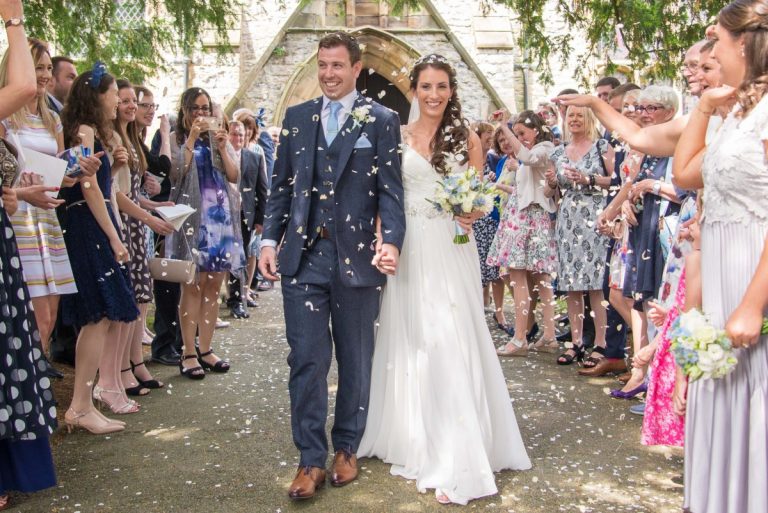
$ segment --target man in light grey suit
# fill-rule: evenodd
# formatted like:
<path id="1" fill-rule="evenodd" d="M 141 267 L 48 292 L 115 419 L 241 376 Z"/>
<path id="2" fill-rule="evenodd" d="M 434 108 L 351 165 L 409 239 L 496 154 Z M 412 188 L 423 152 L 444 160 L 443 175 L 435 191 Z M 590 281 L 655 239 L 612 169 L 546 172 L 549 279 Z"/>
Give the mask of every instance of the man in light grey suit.
<path id="1" fill-rule="evenodd" d="M 360 46 L 348 33 L 336 32 L 321 38 L 318 51 L 318 77 L 323 96 L 288 109 L 283 123 L 271 191 L 267 204 L 259 269 L 264 277 L 275 281 L 278 261 L 281 273 L 290 367 L 289 385 L 294 443 L 300 451 L 300 466 L 288 494 L 293 499 L 308 499 L 325 481 L 328 446 L 325 428 L 327 417 L 327 377 L 335 344 L 339 378 L 334 421 L 331 436 L 335 454 L 331 469 L 331 485 L 343 486 L 357 477 L 356 452 L 365 428 L 374 342 L 374 323 L 378 313 L 380 292 L 387 279 L 380 269 L 395 270 L 405 232 L 405 221 L 399 149 L 400 123 L 397 114 L 359 95 L 354 86 L 362 67 Z M 374 259 L 388 266 L 372 266 Z"/>

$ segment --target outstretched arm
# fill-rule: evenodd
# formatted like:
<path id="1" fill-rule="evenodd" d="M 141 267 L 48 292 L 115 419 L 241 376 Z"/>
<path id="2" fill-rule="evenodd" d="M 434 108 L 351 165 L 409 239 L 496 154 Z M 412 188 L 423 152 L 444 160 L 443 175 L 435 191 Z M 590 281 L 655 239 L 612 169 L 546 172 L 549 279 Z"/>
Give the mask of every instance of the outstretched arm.
<path id="1" fill-rule="evenodd" d="M 601 124 L 632 148 L 652 156 L 663 157 L 672 156 L 675 151 L 676 144 L 687 123 L 687 116 L 683 116 L 662 124 L 642 128 L 615 110 L 607 103 L 594 96 L 573 94 L 556 97 L 553 101 L 567 105 L 589 107 L 595 114 Z"/>

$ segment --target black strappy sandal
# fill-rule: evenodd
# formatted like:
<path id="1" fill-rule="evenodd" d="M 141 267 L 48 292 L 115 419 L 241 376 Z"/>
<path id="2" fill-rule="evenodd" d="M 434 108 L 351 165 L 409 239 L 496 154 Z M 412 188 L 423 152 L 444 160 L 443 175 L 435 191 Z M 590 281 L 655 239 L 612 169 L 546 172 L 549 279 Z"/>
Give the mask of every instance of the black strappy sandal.
<path id="1" fill-rule="evenodd" d="M 183 355 L 179 363 L 180 374 L 183 376 L 193 380 L 201 380 L 205 378 L 205 370 L 200 366 L 188 368 L 183 367 L 183 360 L 193 359 L 197 359 L 197 355 Z"/>
<path id="2" fill-rule="evenodd" d="M 221 359 L 214 364 L 207 363 L 203 358 L 203 357 L 214 354 L 212 349 L 204 353 L 200 353 L 198 348 L 196 348 L 198 361 L 203 369 L 217 373 L 227 373 L 230 369 L 230 364 L 226 361 Z"/>
<path id="3" fill-rule="evenodd" d="M 139 397 L 148 395 L 150 392 L 149 387 L 145 387 L 138 378 L 136 378 L 139 384 L 135 386 L 131 387 L 124 387 L 125 391 L 128 396 L 132 396 Z M 132 368 L 127 368 L 120 371 L 121 373 L 130 372 L 132 371 Z"/>
<path id="4" fill-rule="evenodd" d="M 599 346 L 595 346 L 591 352 L 589 357 L 584 360 L 583 365 L 584 368 L 594 368 L 601 360 L 605 358 L 605 348 Z M 597 358 L 592 355 L 597 354 L 602 355 L 601 357 Z"/>
<path id="5" fill-rule="evenodd" d="M 134 375 L 141 386 L 150 389 L 159 389 L 164 387 L 164 383 L 161 382 L 155 379 L 145 380 L 141 380 L 140 378 L 136 377 L 134 372 Z M 132 371 L 141 366 L 146 366 L 143 361 L 135 365 L 131 360 L 130 362 Z"/>
<path id="6" fill-rule="evenodd" d="M 576 345 L 575 344 L 565 352 L 560 355 L 557 360 L 557 365 L 571 365 L 575 361 L 582 361 L 584 357 L 584 348 L 582 344 Z M 568 353 L 572 351 L 574 354 L 572 355 Z"/>

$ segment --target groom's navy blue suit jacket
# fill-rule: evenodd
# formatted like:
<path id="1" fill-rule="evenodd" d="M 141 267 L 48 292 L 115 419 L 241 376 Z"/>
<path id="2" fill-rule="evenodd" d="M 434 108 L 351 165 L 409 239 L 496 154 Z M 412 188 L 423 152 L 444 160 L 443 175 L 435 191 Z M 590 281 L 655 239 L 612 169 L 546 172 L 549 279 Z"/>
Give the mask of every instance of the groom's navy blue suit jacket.
<path id="1" fill-rule="evenodd" d="M 342 138 L 334 183 L 334 198 L 335 240 L 341 279 L 345 285 L 355 287 L 379 286 L 385 283 L 386 277 L 370 264 L 375 252 L 376 215 L 381 215 L 383 241 L 401 249 L 405 233 L 405 221 L 400 156 L 401 139 L 399 118 L 395 112 L 358 95 L 352 111 L 336 137 Z M 271 190 L 266 209 L 263 239 L 274 240 L 280 244 L 278 261 L 281 274 L 290 277 L 298 272 L 303 252 L 307 250 L 308 233 L 315 160 L 318 156 L 318 131 L 322 135 L 321 111 L 323 102 L 321 97 L 287 109 L 281 133 Z M 371 106 L 366 117 L 362 115 L 365 106 Z"/>

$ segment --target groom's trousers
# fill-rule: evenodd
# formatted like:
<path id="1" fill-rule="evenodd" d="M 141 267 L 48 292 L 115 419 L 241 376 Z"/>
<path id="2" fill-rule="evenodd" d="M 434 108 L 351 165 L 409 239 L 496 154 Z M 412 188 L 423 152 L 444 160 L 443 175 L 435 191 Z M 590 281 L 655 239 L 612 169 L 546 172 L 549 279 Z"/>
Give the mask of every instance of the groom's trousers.
<path id="1" fill-rule="evenodd" d="M 345 286 L 340 279 L 335 243 L 330 240 L 319 238 L 304 253 L 296 276 L 282 276 L 282 286 L 287 338 L 290 348 L 288 363 L 290 367 L 289 389 L 291 404 L 291 422 L 294 442 L 300 453 L 300 464 L 324 468 L 327 460 L 328 444 L 325 430 L 328 407 L 328 386 L 327 379 L 334 347 L 338 369 L 338 382 L 334 419 L 331 435 L 334 450 L 344 449 L 354 454 L 357 450 L 365 428 L 369 398 L 371 369 L 374 344 L 374 325 L 379 309 L 381 287 L 366 287 L 356 288 Z"/>

